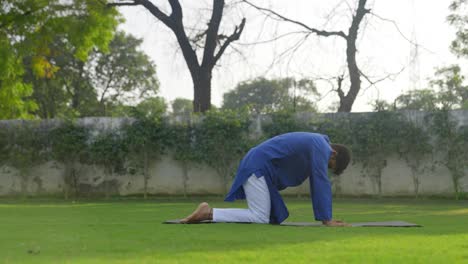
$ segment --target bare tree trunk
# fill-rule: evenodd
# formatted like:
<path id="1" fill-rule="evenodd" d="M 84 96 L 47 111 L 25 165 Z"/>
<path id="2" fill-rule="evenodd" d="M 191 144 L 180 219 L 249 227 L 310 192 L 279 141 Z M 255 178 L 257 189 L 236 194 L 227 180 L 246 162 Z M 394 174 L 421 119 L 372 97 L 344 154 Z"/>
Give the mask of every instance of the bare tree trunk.
<path id="1" fill-rule="evenodd" d="M 347 63 L 350 80 L 350 87 L 348 92 L 345 96 L 342 90 L 338 90 L 340 101 L 340 105 L 337 112 L 350 112 L 352 108 L 354 102 L 360 90 L 361 86 L 361 82 L 360 78 L 361 74 L 356 61 L 356 56 L 357 52 L 356 43 L 358 35 L 359 26 L 363 18 L 370 10 L 365 8 L 366 2 L 368 0 L 359 0 L 358 7 L 354 16 L 346 38 L 347 47 L 346 51 L 347 59 Z"/>
<path id="2" fill-rule="evenodd" d="M 339 86 L 337 90 L 340 101 L 340 105 L 337 112 L 350 112 L 353 104 L 361 88 L 361 83 L 360 79 L 361 73 L 357 65 L 356 58 L 357 49 L 356 44 L 360 24 L 366 14 L 370 13 L 370 10 L 365 7 L 367 0 L 359 0 L 357 9 L 353 15 L 352 22 L 347 34 L 341 31 L 327 31 L 314 28 L 303 23 L 286 17 L 270 9 L 260 7 L 255 5 L 248 0 L 241 0 L 244 2 L 260 11 L 268 13 L 268 15 L 284 21 L 295 24 L 304 28 L 308 31 L 323 37 L 340 37 L 346 40 L 347 47 L 346 51 L 347 59 L 347 63 L 351 84 L 348 92 L 345 94 L 341 87 L 341 83 L 339 80 Z"/>
<path id="3" fill-rule="evenodd" d="M 148 0 L 130 0 L 123 2 L 113 2 L 106 4 L 109 6 L 135 6 L 140 5 L 144 7 L 154 16 L 169 28 L 173 32 L 176 37 L 189 70 L 194 84 L 194 112 L 204 112 L 210 109 L 211 105 L 211 82 L 212 70 L 229 45 L 233 42 L 239 39 L 245 25 L 245 17 L 230 36 L 220 35 L 219 30 L 225 5 L 225 0 L 213 0 L 211 17 L 207 29 L 199 36 L 205 36 L 202 61 L 199 62 L 196 51 L 192 46 L 191 41 L 186 34 L 183 22 L 183 11 L 179 0 L 168 0 L 172 10 L 171 14 L 167 14 L 160 10 L 157 5 Z"/>
<path id="4" fill-rule="evenodd" d="M 360 74 L 359 69 L 357 65 L 356 58 L 356 46 L 355 39 L 350 41 L 350 37 L 348 35 L 347 44 L 347 63 L 350 79 L 351 84 L 348 93 L 345 95 L 343 94 L 339 94 L 340 101 L 340 105 L 337 112 L 350 112 L 352 108 L 354 102 L 360 90 L 361 86 Z"/>
<path id="5" fill-rule="evenodd" d="M 194 112 L 204 112 L 210 109 L 211 105 L 211 80 L 212 78 L 211 69 L 206 69 L 200 68 L 198 76 L 193 77 L 194 81 L 194 97 L 193 104 Z"/>

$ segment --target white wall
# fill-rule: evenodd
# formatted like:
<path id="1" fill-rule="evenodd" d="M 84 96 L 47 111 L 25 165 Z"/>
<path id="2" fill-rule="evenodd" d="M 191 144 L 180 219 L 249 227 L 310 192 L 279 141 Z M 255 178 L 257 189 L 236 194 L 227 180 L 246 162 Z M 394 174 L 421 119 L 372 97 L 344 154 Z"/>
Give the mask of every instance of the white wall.
<path id="1" fill-rule="evenodd" d="M 153 162 L 150 168 L 150 178 L 148 184 L 148 193 L 162 195 L 180 195 L 184 193 L 183 170 L 179 163 L 168 156 L 164 156 L 160 160 Z M 55 162 L 48 162 L 32 169 L 27 178 L 26 189 L 28 195 L 59 194 L 63 192 L 63 178 L 64 168 L 62 164 Z M 394 157 L 390 157 L 382 173 L 382 196 L 411 196 L 415 193 L 411 170 L 404 161 Z M 378 187 L 371 177 L 364 173 L 360 164 L 353 164 L 337 179 L 333 179 L 334 190 L 338 188 L 340 195 L 357 196 L 378 194 Z M 223 194 L 223 187 L 221 178 L 211 169 L 199 164 L 191 164 L 188 171 L 187 194 Z M 454 193 L 450 172 L 442 166 L 436 166 L 434 170 L 428 170 L 418 176 L 420 180 L 419 195 L 439 195 L 450 196 Z M 85 195 L 89 195 L 88 188 L 94 194 L 103 192 L 103 183 L 105 176 L 103 169 L 95 166 L 81 165 L 78 170 L 80 185 Z M 116 183 L 115 188 L 111 188 L 111 192 L 126 195 L 143 193 L 144 183 L 142 175 L 116 175 L 112 178 L 106 177 L 108 181 L 114 180 Z M 0 196 L 21 194 L 21 184 L 22 180 L 17 170 L 3 166 L 0 170 Z M 281 193 L 307 195 L 309 191 L 307 180 L 301 186 L 287 189 Z M 468 177 L 464 177 L 461 182 L 462 189 L 468 192 Z"/>

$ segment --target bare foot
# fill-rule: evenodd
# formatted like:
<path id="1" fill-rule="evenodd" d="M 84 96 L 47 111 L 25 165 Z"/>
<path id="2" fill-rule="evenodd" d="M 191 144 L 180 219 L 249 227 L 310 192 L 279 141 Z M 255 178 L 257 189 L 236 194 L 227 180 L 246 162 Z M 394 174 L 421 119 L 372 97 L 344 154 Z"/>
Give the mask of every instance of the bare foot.
<path id="1" fill-rule="evenodd" d="M 181 223 L 191 223 L 198 222 L 206 220 L 212 220 L 212 210 L 208 203 L 204 202 L 200 203 L 196 210 L 190 215 L 187 217 L 181 220 Z"/>

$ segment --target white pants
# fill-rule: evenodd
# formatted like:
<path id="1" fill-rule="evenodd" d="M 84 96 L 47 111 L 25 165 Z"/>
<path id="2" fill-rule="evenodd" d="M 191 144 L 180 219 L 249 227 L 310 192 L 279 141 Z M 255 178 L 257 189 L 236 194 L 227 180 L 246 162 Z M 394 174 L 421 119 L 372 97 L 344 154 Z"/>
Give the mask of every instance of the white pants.
<path id="1" fill-rule="evenodd" d="M 271 204 L 269 191 L 264 177 L 257 178 L 254 174 L 248 178 L 247 182 L 242 185 L 244 189 L 248 206 L 248 209 L 225 209 L 213 208 L 213 222 L 241 222 L 264 223 L 269 223 L 270 217 Z"/>

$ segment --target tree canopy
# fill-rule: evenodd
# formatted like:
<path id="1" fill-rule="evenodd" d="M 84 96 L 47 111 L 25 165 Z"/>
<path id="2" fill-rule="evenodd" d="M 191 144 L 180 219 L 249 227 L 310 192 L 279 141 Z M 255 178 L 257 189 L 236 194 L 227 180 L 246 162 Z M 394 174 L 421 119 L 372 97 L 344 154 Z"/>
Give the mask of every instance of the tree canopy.
<path id="1" fill-rule="evenodd" d="M 256 79 L 240 83 L 231 91 L 224 94 L 223 108 L 230 109 L 238 109 L 247 106 L 254 113 L 258 114 L 267 113 L 279 110 L 302 111 L 316 111 L 315 103 L 310 98 L 318 94 L 313 81 L 305 79 L 296 81 L 292 78 L 274 79 L 270 80 L 263 78 L 256 78 Z"/>
<path id="2" fill-rule="evenodd" d="M 0 3 L 0 114 L 0 118 L 26 118 L 31 117 L 29 112 L 38 108 L 30 97 L 32 93 L 32 86 L 22 79 L 25 72 L 25 67 L 30 67 L 36 78 L 52 78 L 59 68 L 51 58 L 55 52 L 50 45 L 57 37 L 64 40 L 73 53 L 73 56 L 84 62 L 94 47 L 106 51 L 118 23 L 118 12 L 114 9 L 107 8 L 102 2 L 93 0 L 76 0 L 72 1 L 50 0 L 5 0 Z M 30 60 L 22 60 L 26 57 L 30 57 Z"/>

